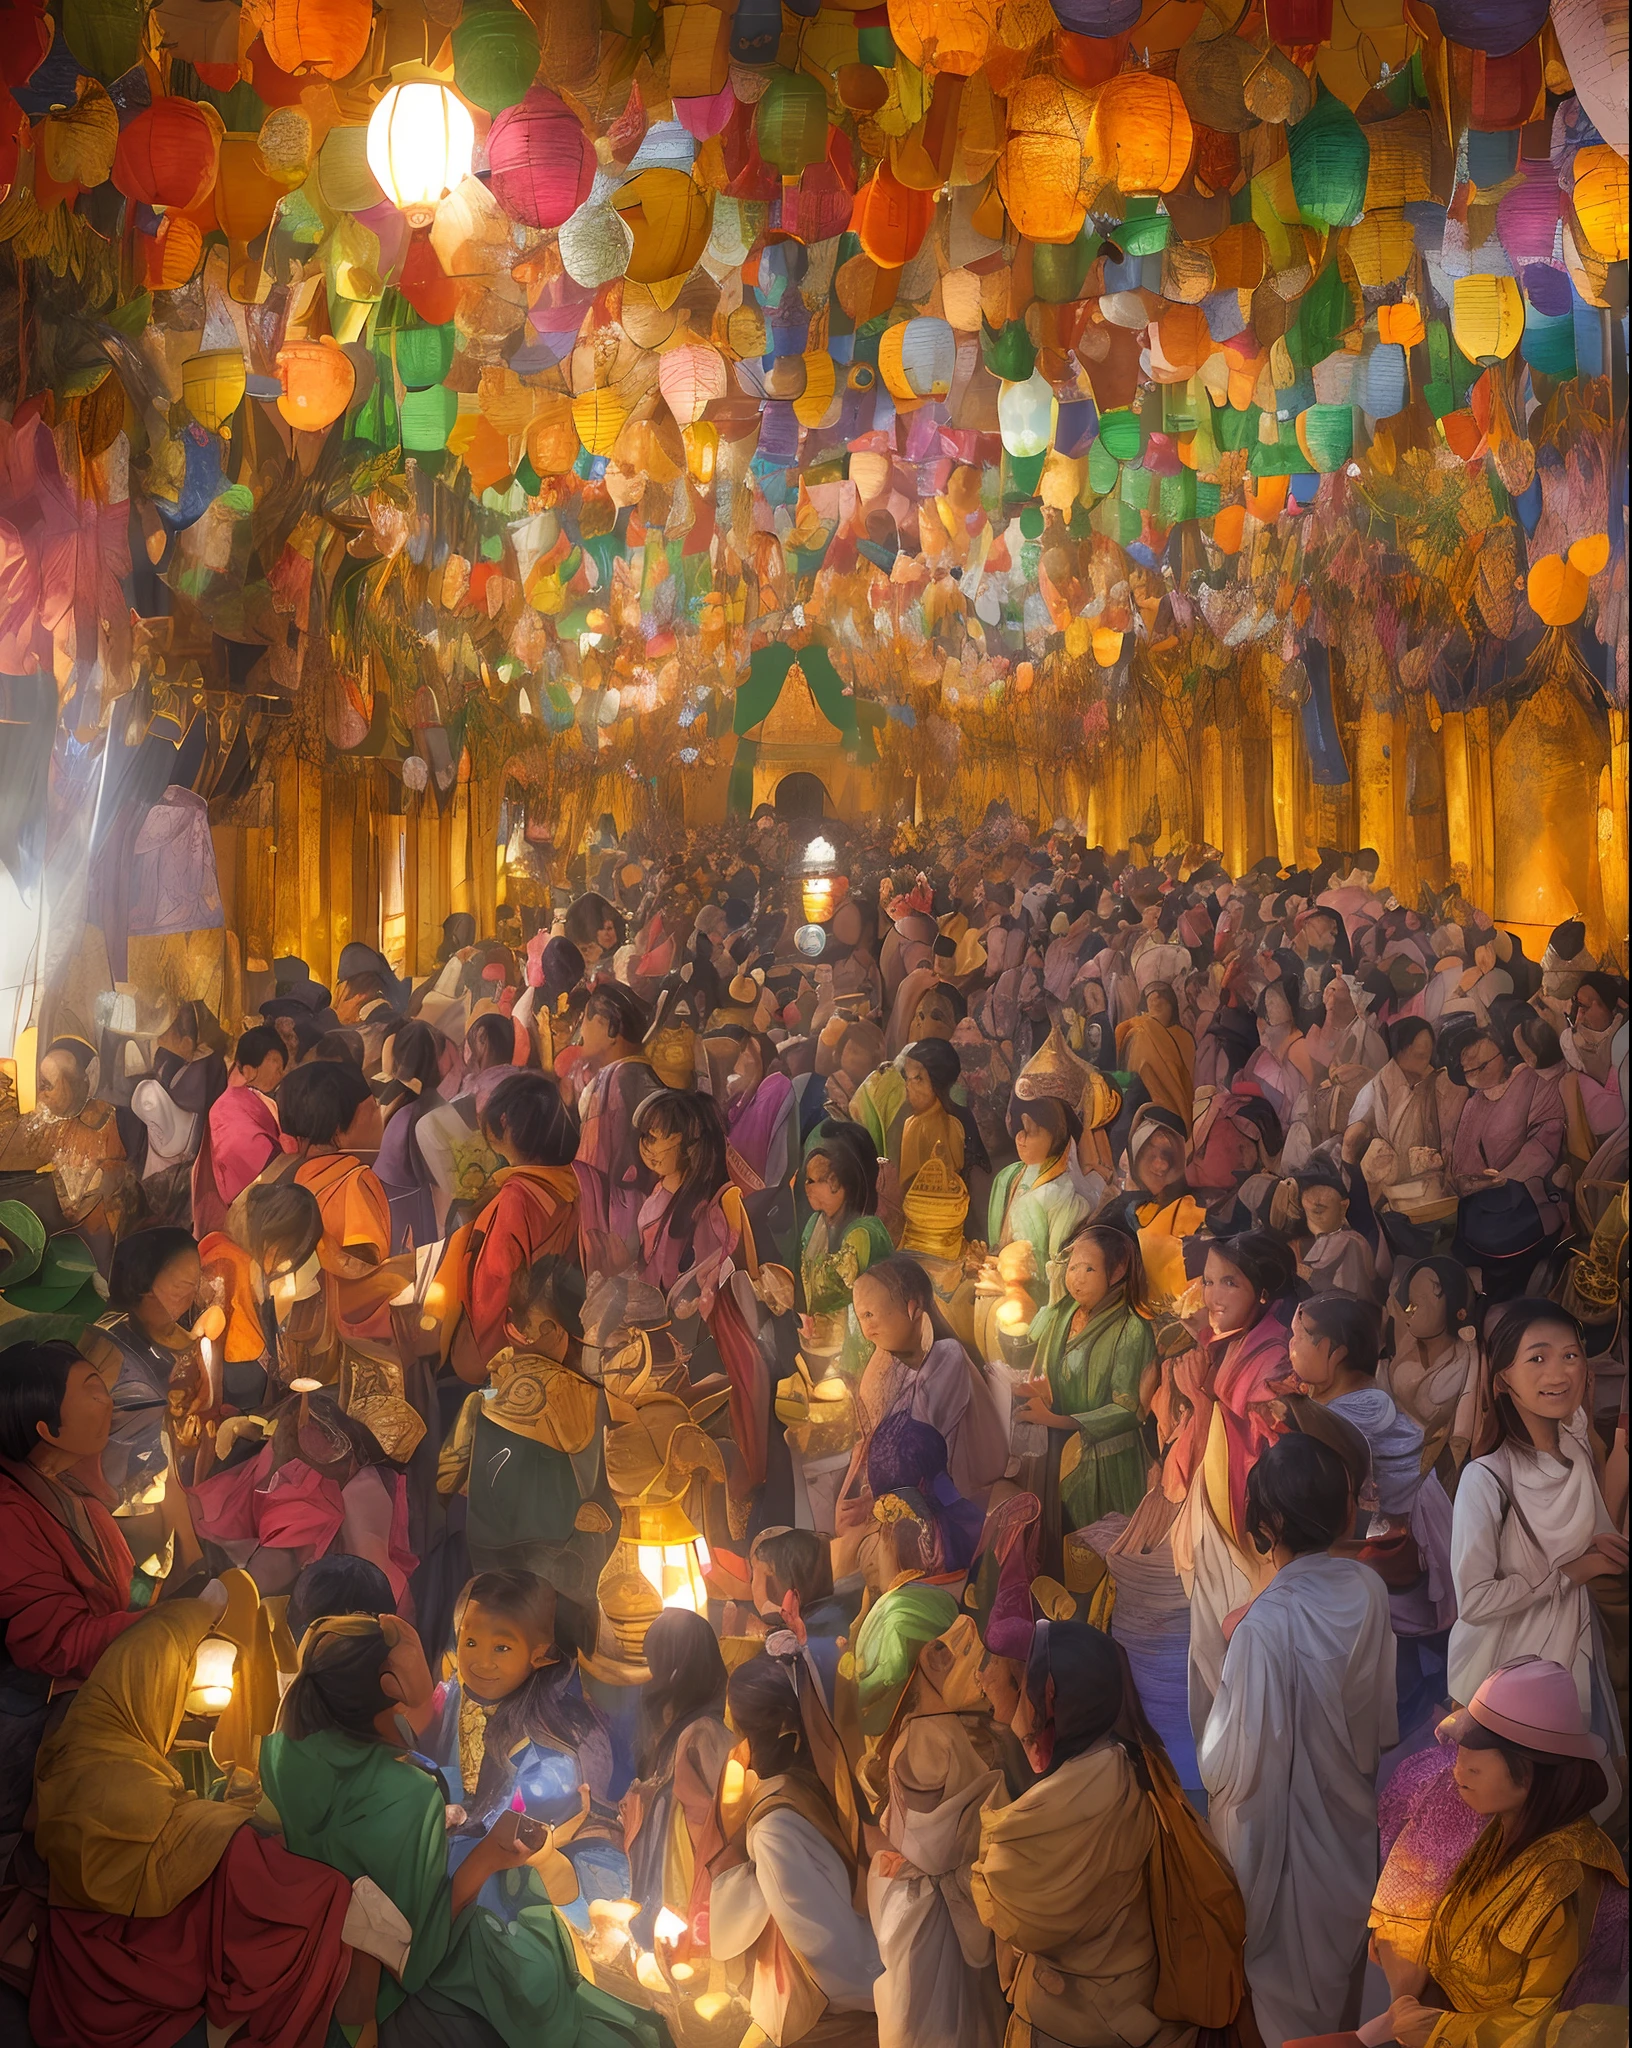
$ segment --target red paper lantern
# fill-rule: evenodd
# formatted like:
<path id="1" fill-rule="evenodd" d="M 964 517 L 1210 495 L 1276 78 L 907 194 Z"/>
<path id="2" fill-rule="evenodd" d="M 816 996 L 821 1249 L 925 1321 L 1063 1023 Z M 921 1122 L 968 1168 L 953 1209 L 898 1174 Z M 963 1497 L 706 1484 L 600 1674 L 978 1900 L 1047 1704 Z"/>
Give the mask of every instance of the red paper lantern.
<path id="1" fill-rule="evenodd" d="M 397 282 L 397 289 L 424 321 L 433 326 L 443 326 L 453 319 L 458 300 L 458 286 L 445 273 L 427 234 L 419 233 L 414 236 Z"/>
<path id="2" fill-rule="evenodd" d="M 168 95 L 134 117 L 120 132 L 111 180 L 125 197 L 152 206 L 184 211 L 196 205 L 211 191 L 217 172 L 223 123 L 212 106 Z"/>
<path id="3" fill-rule="evenodd" d="M 597 165 L 593 145 L 577 119 L 554 93 L 536 84 L 513 106 L 496 115 L 487 139 L 491 193 L 510 218 L 538 230 L 558 227 L 588 198 Z"/>

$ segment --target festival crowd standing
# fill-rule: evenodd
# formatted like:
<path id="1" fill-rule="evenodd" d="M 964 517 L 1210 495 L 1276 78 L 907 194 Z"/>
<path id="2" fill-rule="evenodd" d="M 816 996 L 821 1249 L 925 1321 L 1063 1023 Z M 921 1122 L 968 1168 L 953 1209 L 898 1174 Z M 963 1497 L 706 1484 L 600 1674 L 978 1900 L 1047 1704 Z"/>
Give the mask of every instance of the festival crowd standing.
<path id="1" fill-rule="evenodd" d="M 452 917 L 434 975 L 412 987 L 370 946 L 347 945 L 332 992 L 291 959 L 234 1029 L 184 1003 L 145 1048 L 52 1038 L 28 1132 L 53 1203 L 0 1202 L 0 1991 L 10 2040 L 263 2048 L 691 2048 L 1214 2048 L 1573 2048 L 1624 2037 L 1627 1813 L 1627 982 L 1566 925 L 1538 958 L 1460 899 L 1397 903 L 1368 850 L 1232 877 L 1206 847 L 1154 861 L 1029 827 L 998 803 L 973 831 L 850 829 L 831 819 L 831 923 L 802 923 L 805 829 L 768 810 L 670 848 L 598 832 L 593 872 L 566 860 L 501 942 Z"/>

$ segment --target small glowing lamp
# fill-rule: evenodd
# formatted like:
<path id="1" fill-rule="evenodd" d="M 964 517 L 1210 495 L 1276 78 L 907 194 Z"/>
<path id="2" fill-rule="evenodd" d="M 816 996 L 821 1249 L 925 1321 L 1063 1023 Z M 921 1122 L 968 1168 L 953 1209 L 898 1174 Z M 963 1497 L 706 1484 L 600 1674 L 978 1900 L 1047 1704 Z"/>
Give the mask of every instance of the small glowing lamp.
<path id="1" fill-rule="evenodd" d="M 654 1925 L 655 1940 L 672 1946 L 687 1933 L 687 1921 L 666 1906 L 660 1909 Z"/>
<path id="2" fill-rule="evenodd" d="M 233 1697 L 233 1676 L 237 1653 L 236 1645 L 222 1637 L 208 1636 L 198 1646 L 186 1702 L 187 1710 L 193 1714 L 218 1715 L 230 1705 Z"/>
<path id="3" fill-rule="evenodd" d="M 656 1590 L 665 1608 L 683 1608 L 701 1614 L 707 1613 L 707 1593 L 704 1578 L 706 1564 L 698 1551 L 707 1552 L 701 1538 L 677 1543 L 638 1545 L 638 1567 L 642 1577 Z"/>
<path id="4" fill-rule="evenodd" d="M 376 106 L 368 122 L 366 150 L 368 165 L 380 187 L 415 227 L 429 224 L 437 204 L 471 172 L 475 139 L 474 125 L 468 109 L 452 89 L 432 77 L 410 78 L 391 87 Z"/>

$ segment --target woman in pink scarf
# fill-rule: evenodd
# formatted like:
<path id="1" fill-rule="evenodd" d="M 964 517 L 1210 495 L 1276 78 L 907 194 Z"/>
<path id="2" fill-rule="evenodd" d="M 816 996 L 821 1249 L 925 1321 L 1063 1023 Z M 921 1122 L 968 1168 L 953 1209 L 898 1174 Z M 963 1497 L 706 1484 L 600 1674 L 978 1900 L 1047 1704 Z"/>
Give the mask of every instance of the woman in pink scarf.
<path id="1" fill-rule="evenodd" d="M 193 1227 L 198 1238 L 223 1227 L 229 1206 L 280 1152 L 295 1150 L 294 1141 L 283 1136 L 272 1096 L 286 1069 L 286 1046 L 273 1025 L 261 1025 L 246 1031 L 238 1041 L 226 1090 L 210 1106 L 205 1135 L 194 1163 L 192 1178 Z"/>
<path id="2" fill-rule="evenodd" d="M 1211 1336 L 1172 1362 L 1155 1404 L 1168 1439 L 1161 1483 L 1168 1500 L 1181 1504 L 1173 1529 L 1173 1558 L 1190 1599 L 1190 1707 L 1192 1728 L 1199 1739 L 1220 1680 L 1225 1648 L 1224 1620 L 1263 1587 L 1272 1569 L 1245 1540 L 1246 1476 L 1278 1432 L 1273 1411 L 1277 1385 L 1288 1373 L 1288 1342 L 1295 1263 L 1287 1245 L 1266 1233 L 1250 1232 L 1214 1244 L 1207 1255 L 1203 1292 Z"/>

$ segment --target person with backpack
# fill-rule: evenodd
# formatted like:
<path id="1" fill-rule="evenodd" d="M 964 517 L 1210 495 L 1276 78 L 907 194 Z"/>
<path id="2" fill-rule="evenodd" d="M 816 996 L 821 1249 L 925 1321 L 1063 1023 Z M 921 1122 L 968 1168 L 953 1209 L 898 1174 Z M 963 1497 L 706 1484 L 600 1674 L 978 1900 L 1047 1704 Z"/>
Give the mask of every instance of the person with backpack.
<path id="1" fill-rule="evenodd" d="M 982 1810 L 980 1849 L 970 1880 L 975 1911 L 997 1938 L 1000 1976 L 1014 2016 L 1006 2040 L 1033 2048 L 1126 2048 L 1182 2048 L 1202 2025 L 1252 2037 L 1241 1964 L 1244 1919 L 1240 1894 L 1181 1791 L 1161 1743 L 1145 1721 L 1121 1651 L 1109 1636 L 1085 1623 L 1037 1621 L 1013 1724 L 1038 1780 L 1011 1803 Z"/>
<path id="2" fill-rule="evenodd" d="M 1336 1451 L 1316 1437 L 1293 1433 L 1266 1448 L 1247 1477 L 1245 1533 L 1275 1571 L 1230 1632 L 1220 1682 L 1197 1753 L 1211 1828 L 1241 1886 L 1246 1912 L 1245 1969 L 1264 2040 L 1276 2042 L 1353 2027 L 1359 2019 L 1369 1911 L 1379 1865 L 1375 1783 L 1380 1751 L 1396 1742 L 1395 1646 L 1385 1581 L 1365 1564 L 1330 1552 L 1349 1532 L 1354 1513 L 1350 1473 Z"/>

